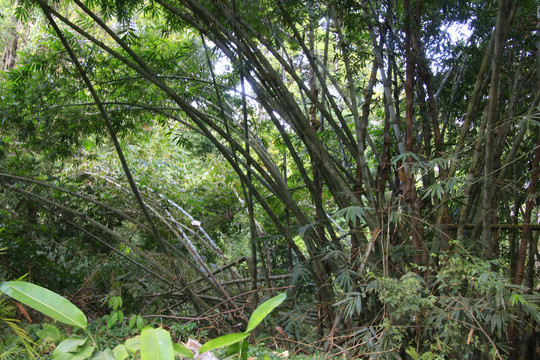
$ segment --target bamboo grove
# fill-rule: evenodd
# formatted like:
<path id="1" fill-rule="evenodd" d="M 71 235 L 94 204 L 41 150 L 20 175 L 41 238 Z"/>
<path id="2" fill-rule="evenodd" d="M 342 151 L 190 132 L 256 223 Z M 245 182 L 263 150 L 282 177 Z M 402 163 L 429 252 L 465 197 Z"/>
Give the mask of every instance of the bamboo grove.
<path id="1" fill-rule="evenodd" d="M 20 196 L 44 211 L 113 249 L 129 248 L 125 261 L 137 262 L 170 290 L 163 296 L 186 301 L 200 317 L 218 327 L 211 314 L 219 310 L 225 328 L 243 320 L 261 296 L 287 286 L 296 304 L 311 304 L 296 317 L 315 328 L 319 347 L 339 351 L 395 351 L 404 357 L 403 343 L 414 343 L 416 350 L 429 349 L 428 314 L 434 307 L 413 307 L 414 317 L 400 318 L 399 303 L 392 305 L 392 284 L 428 292 L 420 297 L 451 295 L 456 289 L 446 284 L 449 267 L 464 269 L 476 260 L 489 264 L 484 271 L 510 280 L 507 288 L 538 296 L 538 187 L 540 152 L 539 110 L 540 86 L 536 6 L 534 1 L 339 1 L 105 0 L 58 2 L 27 0 L 18 3 L 20 20 L 33 13 L 46 19 L 47 38 L 55 44 L 49 59 L 27 58 L 18 65 L 4 57 L 6 89 L 3 102 L 4 138 L 29 121 L 41 128 L 19 138 L 56 137 L 55 145 L 70 157 L 84 136 L 94 133 L 109 139 L 119 158 L 125 183 L 117 188 L 132 192 L 129 211 L 36 175 L 4 172 L 0 176 L 3 193 Z M 119 136 L 151 119 L 176 123 L 212 144 L 234 172 L 241 186 L 238 195 L 249 226 L 249 252 L 241 259 L 230 259 L 187 211 L 165 195 L 144 190 L 132 174 L 132 166 L 124 157 Z M 160 257 L 155 257 L 115 229 L 82 211 L 43 194 L 54 191 L 107 210 L 120 224 L 130 223 L 153 240 Z M 495 316 L 484 319 L 491 328 L 505 333 L 510 355 L 535 348 L 535 315 L 514 313 L 497 325 Z M 49 94 L 62 87 L 67 95 L 50 96 L 38 110 L 19 100 L 37 72 L 59 78 Z M 484 340 L 493 338 L 463 310 L 472 325 L 457 336 L 464 343 L 473 327 Z M 385 337 L 391 332 L 380 325 L 387 321 L 406 328 L 399 339 Z M 457 23 L 471 35 L 452 40 L 449 28 Z M 220 266 L 216 272 L 199 252 L 210 252 Z M 183 52 L 182 43 L 187 37 L 197 47 L 194 53 Z M 466 270 L 456 284 L 468 288 Z M 301 332 L 289 331 L 291 339 L 301 340 Z M 501 359 L 504 352 L 486 341 Z M 274 253 L 284 254 L 282 263 L 272 258 Z M 441 311 L 461 307 L 454 301 Z M 3 157 L 15 145 L 4 144 Z M 245 262 L 249 277 L 240 273 Z M 227 272 L 227 282 L 216 276 Z"/>

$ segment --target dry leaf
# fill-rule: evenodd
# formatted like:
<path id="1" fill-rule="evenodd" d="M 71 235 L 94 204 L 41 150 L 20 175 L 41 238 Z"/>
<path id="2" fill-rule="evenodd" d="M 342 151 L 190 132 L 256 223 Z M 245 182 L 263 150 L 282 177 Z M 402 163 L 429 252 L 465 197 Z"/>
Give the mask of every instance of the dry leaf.
<path id="1" fill-rule="evenodd" d="M 32 323 L 32 320 L 23 305 L 17 302 L 15 303 L 21 314 L 27 319 L 29 323 Z"/>
<path id="2" fill-rule="evenodd" d="M 469 345 L 472 339 L 473 334 L 474 332 L 474 328 L 471 328 L 470 332 L 469 333 L 467 341 L 467 345 Z"/>

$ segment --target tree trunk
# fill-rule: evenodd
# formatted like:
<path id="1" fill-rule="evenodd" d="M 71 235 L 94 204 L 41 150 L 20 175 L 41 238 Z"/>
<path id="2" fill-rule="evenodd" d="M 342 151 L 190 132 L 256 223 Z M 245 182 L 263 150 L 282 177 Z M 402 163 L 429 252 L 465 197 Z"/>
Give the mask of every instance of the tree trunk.
<path id="1" fill-rule="evenodd" d="M 502 58 L 506 36 L 505 31 L 509 10 L 510 0 L 499 0 L 497 21 L 495 29 L 495 39 L 493 60 L 487 117 L 486 136 L 484 166 L 484 188 L 482 202 L 482 207 L 483 211 L 482 218 L 482 238 L 483 254 L 484 258 L 489 259 L 493 258 L 492 247 L 492 234 L 490 225 L 493 221 L 493 200 L 491 191 L 493 184 L 494 158 L 495 154 L 495 134 L 498 108 L 499 82 L 501 72 Z"/>
<path id="2" fill-rule="evenodd" d="M 518 252 L 518 258 L 516 266 L 516 273 L 514 281 L 514 285 L 521 285 L 523 281 L 526 261 L 527 259 L 527 248 L 532 242 L 532 232 L 531 227 L 532 211 L 535 205 L 536 207 L 537 192 L 537 184 L 540 174 L 539 164 L 540 160 L 540 130 L 538 134 L 534 152 L 534 157 L 531 166 L 531 172 L 530 181 L 527 193 L 527 199 L 525 203 L 525 211 L 523 217 L 523 225 L 521 235 L 521 240 Z M 531 247 L 529 251 L 536 251 L 538 250 Z"/>

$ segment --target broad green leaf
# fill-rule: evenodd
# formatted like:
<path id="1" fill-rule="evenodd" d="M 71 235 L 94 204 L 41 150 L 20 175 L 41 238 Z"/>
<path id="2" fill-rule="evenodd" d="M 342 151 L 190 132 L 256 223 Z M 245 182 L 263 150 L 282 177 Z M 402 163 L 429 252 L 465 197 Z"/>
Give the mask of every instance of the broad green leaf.
<path id="1" fill-rule="evenodd" d="M 125 343 L 125 347 L 127 351 L 134 354 L 138 351 L 140 350 L 140 336 L 137 336 L 126 340 Z"/>
<path id="2" fill-rule="evenodd" d="M 182 357 L 186 358 L 191 359 L 193 358 L 193 354 L 192 351 L 185 346 L 181 344 L 175 343 L 173 343 L 173 348 L 174 352 L 179 353 Z"/>
<path id="3" fill-rule="evenodd" d="M 285 292 L 284 292 L 266 301 L 259 306 L 255 310 L 252 314 L 249 320 L 246 332 L 252 331 L 272 310 L 278 306 L 285 300 L 287 296 Z"/>
<path id="4" fill-rule="evenodd" d="M 91 360 L 117 360 L 117 359 L 114 353 L 111 349 L 106 349 L 103 351 L 98 351 L 94 353 L 90 359 Z"/>
<path id="5" fill-rule="evenodd" d="M 70 337 L 59 344 L 56 348 L 53 353 L 53 360 L 81 360 L 88 359 L 92 354 L 94 350 L 95 346 L 90 343 L 87 338 L 74 337 Z"/>
<path id="6" fill-rule="evenodd" d="M 199 351 L 199 355 L 207 351 L 232 345 L 244 339 L 250 335 L 246 332 L 244 333 L 235 333 L 222 336 L 211 340 L 202 345 Z"/>
<path id="7" fill-rule="evenodd" d="M 110 298 L 109 303 L 109 308 L 111 308 L 114 310 L 112 311 L 117 311 L 122 305 L 122 298 L 119 296 L 114 296 Z"/>
<path id="8" fill-rule="evenodd" d="M 62 334 L 59 329 L 55 326 L 51 324 L 45 323 L 42 324 L 43 329 L 36 332 L 37 335 L 39 336 L 40 340 L 45 341 L 54 342 L 59 340 L 62 338 Z"/>
<path id="9" fill-rule="evenodd" d="M 145 327 L 142 331 L 140 339 L 141 359 L 144 360 L 174 360 L 174 353 L 170 333 L 162 328 L 155 329 L 150 327 Z"/>
<path id="10" fill-rule="evenodd" d="M 87 338 L 84 338 L 73 336 L 61 342 L 56 348 L 57 350 L 61 350 L 63 352 L 76 352 L 78 347 L 82 346 L 87 342 Z"/>
<path id="11" fill-rule="evenodd" d="M 117 345 L 113 350 L 113 352 L 115 360 L 125 360 L 129 355 L 125 345 L 123 344 L 119 344 L 121 345 Z"/>
<path id="12" fill-rule="evenodd" d="M 144 327 L 145 321 L 142 315 L 137 315 L 136 324 L 137 328 L 142 331 L 142 330 Z"/>
<path id="13" fill-rule="evenodd" d="M 133 328 L 135 325 L 137 319 L 137 315 L 132 315 L 129 321 L 129 328 Z"/>
<path id="14" fill-rule="evenodd" d="M 114 311 L 109 318 L 107 322 L 107 326 L 108 328 L 112 328 L 116 323 L 118 319 L 118 313 L 115 311 Z"/>
<path id="15" fill-rule="evenodd" d="M 22 281 L 12 281 L 10 282 L 4 282 L 0 284 L 0 291 L 22 303 L 56 320 L 69 325 L 84 329 L 87 327 L 87 320 L 83 312 L 65 298 L 43 287 L 30 283 Z"/>

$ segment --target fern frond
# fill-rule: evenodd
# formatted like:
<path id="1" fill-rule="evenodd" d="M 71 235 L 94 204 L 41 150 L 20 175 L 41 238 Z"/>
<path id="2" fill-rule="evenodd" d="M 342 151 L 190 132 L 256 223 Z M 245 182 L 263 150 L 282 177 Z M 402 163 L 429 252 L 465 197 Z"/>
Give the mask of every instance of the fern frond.
<path id="1" fill-rule="evenodd" d="M 38 354 L 34 348 L 35 344 L 30 338 L 27 331 L 21 327 L 17 324 L 18 320 L 12 319 L 5 319 L 0 319 L 0 320 L 6 323 L 15 333 L 18 337 L 20 341 L 21 345 L 23 345 L 29 358 L 34 360 Z"/>
<path id="2" fill-rule="evenodd" d="M 11 346 L 0 348 L 0 360 L 5 360 L 20 359 L 23 355 L 25 353 L 24 349 L 19 346 L 15 345 L 11 345 Z"/>

